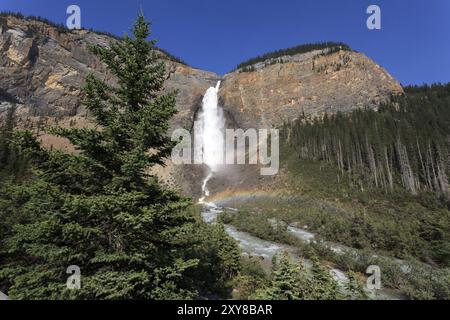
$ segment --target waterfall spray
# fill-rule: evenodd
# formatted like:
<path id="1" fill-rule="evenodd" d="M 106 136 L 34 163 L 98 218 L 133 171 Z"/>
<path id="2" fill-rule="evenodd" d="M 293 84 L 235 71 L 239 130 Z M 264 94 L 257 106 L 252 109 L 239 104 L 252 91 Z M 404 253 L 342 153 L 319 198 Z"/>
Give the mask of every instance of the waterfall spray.
<path id="1" fill-rule="evenodd" d="M 209 191 L 207 187 L 208 182 L 218 170 L 218 166 L 223 163 L 224 151 L 224 123 L 223 110 L 218 105 L 218 93 L 221 81 L 218 81 L 216 87 L 210 87 L 205 94 L 202 103 L 202 112 L 200 116 L 201 126 L 202 129 L 201 134 L 203 148 L 202 149 L 203 163 L 207 165 L 210 171 L 207 176 L 203 181 L 202 188 L 202 198 L 198 201 L 202 203 L 205 197 L 209 196 Z"/>

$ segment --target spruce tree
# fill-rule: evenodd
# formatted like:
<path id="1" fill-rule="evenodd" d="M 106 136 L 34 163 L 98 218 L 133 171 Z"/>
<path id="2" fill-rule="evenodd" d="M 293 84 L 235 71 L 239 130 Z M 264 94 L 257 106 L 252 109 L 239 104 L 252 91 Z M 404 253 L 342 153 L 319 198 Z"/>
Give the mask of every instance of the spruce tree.
<path id="1" fill-rule="evenodd" d="M 286 253 L 279 257 L 275 257 L 274 262 L 274 269 L 271 276 L 271 282 L 269 286 L 256 292 L 255 297 L 256 299 L 267 300 L 301 300 L 310 299 L 310 294 L 311 284 L 302 265 L 297 265 L 291 262 L 289 255 Z"/>
<path id="2" fill-rule="evenodd" d="M 319 262 L 318 258 L 314 256 L 311 260 L 313 264 L 312 269 L 312 287 L 311 289 L 312 299 L 319 300 L 331 300 L 344 299 L 339 289 L 337 281 L 333 279 L 328 269 Z"/>
<path id="3" fill-rule="evenodd" d="M 91 50 L 106 65 L 117 81 L 114 86 L 91 75 L 87 76 L 84 92 L 84 103 L 97 125 L 93 128 L 55 128 L 52 133 L 68 139 L 78 150 L 71 154 L 55 150 L 44 150 L 28 132 L 18 135 L 18 141 L 32 159 L 35 177 L 25 185 L 20 186 L 20 192 L 7 191 L 2 205 L 14 208 L 14 213 L 27 217 L 14 227 L 14 231 L 6 242 L 8 258 L 0 263 L 0 286 L 7 287 L 11 299 L 175 299 L 196 297 L 202 289 L 197 286 L 198 271 L 215 267 L 214 277 L 232 276 L 237 266 L 228 261 L 229 267 L 220 265 L 221 260 L 207 261 L 192 248 L 206 245 L 203 238 L 211 236 L 200 224 L 197 217 L 185 210 L 190 201 L 159 185 L 156 178 L 148 174 L 148 168 L 156 164 L 163 164 L 173 146 L 167 134 L 170 119 L 175 113 L 176 92 L 162 93 L 165 76 L 165 67 L 154 48 L 154 41 L 146 41 L 150 34 L 149 25 L 141 12 L 132 30 L 133 37 L 126 36 L 120 41 L 112 42 L 108 47 L 92 46 Z M 81 290 L 71 290 L 66 287 L 67 268 L 72 265 L 80 266 L 81 275 Z M 229 240 L 223 232 L 216 237 Z"/>
<path id="4" fill-rule="evenodd" d="M 345 286 L 346 291 L 348 300 L 349 299 L 358 300 L 367 300 L 368 296 L 362 285 L 358 279 L 356 273 L 352 271 L 347 272 L 348 280 L 348 281 Z"/>
<path id="5" fill-rule="evenodd" d="M 0 174 L 15 174 L 17 169 L 17 151 L 12 143 L 13 133 L 16 123 L 15 115 L 16 109 L 16 105 L 14 104 L 7 110 L 5 118 L 0 128 Z"/>

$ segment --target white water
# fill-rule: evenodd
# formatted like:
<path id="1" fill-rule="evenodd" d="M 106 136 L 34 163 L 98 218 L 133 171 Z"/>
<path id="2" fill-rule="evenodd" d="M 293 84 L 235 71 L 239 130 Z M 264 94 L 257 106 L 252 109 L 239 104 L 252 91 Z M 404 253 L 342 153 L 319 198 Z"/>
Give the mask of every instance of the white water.
<path id="1" fill-rule="evenodd" d="M 216 87 L 210 87 L 205 94 L 202 103 L 202 112 L 200 116 L 201 126 L 202 157 L 203 163 L 207 165 L 210 171 L 207 176 L 203 181 L 202 186 L 202 197 L 198 202 L 203 203 L 204 198 L 209 196 L 209 191 L 207 187 L 208 181 L 213 177 L 214 173 L 218 171 L 219 165 L 223 163 L 224 153 L 224 124 L 225 122 L 222 109 L 218 105 L 218 93 L 221 81 L 218 81 Z"/>

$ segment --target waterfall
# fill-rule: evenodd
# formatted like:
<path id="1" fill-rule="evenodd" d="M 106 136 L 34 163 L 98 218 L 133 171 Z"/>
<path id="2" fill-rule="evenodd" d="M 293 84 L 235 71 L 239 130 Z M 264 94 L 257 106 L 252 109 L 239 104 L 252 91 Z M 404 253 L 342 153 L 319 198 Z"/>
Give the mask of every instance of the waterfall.
<path id="1" fill-rule="evenodd" d="M 202 103 L 202 112 L 199 118 L 201 125 L 201 131 L 202 153 L 203 163 L 207 165 L 209 169 L 209 173 L 202 183 L 202 198 L 198 201 L 203 202 L 205 197 L 209 196 L 209 191 L 207 187 L 208 182 L 219 169 L 219 165 L 223 163 L 224 153 L 224 122 L 223 110 L 218 105 L 218 93 L 221 81 L 218 81 L 216 87 L 210 87 L 205 94 Z"/>

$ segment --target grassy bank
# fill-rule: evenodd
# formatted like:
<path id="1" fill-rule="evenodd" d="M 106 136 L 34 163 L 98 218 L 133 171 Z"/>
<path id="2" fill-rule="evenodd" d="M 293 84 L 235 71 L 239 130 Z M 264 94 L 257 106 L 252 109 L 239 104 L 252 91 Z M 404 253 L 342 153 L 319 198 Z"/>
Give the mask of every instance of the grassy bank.
<path id="1" fill-rule="evenodd" d="M 437 268 L 411 258 L 400 263 L 391 257 L 376 255 L 377 252 L 369 248 L 346 251 L 337 254 L 324 242 L 320 240 L 316 242 L 307 243 L 295 237 L 287 231 L 286 224 L 282 223 L 275 224 L 269 219 L 281 217 L 276 212 L 267 207 L 267 201 L 256 202 L 244 204 L 237 213 L 226 213 L 220 218 L 221 222 L 235 226 L 239 229 L 265 240 L 278 242 L 294 246 L 298 249 L 300 255 L 308 259 L 319 257 L 323 264 L 335 267 L 347 272 L 358 272 L 361 278 L 369 265 L 378 265 L 382 273 L 382 283 L 383 287 L 397 290 L 411 299 L 450 299 L 450 271 L 446 268 Z M 277 207 L 284 212 L 281 205 L 278 201 Z"/>

